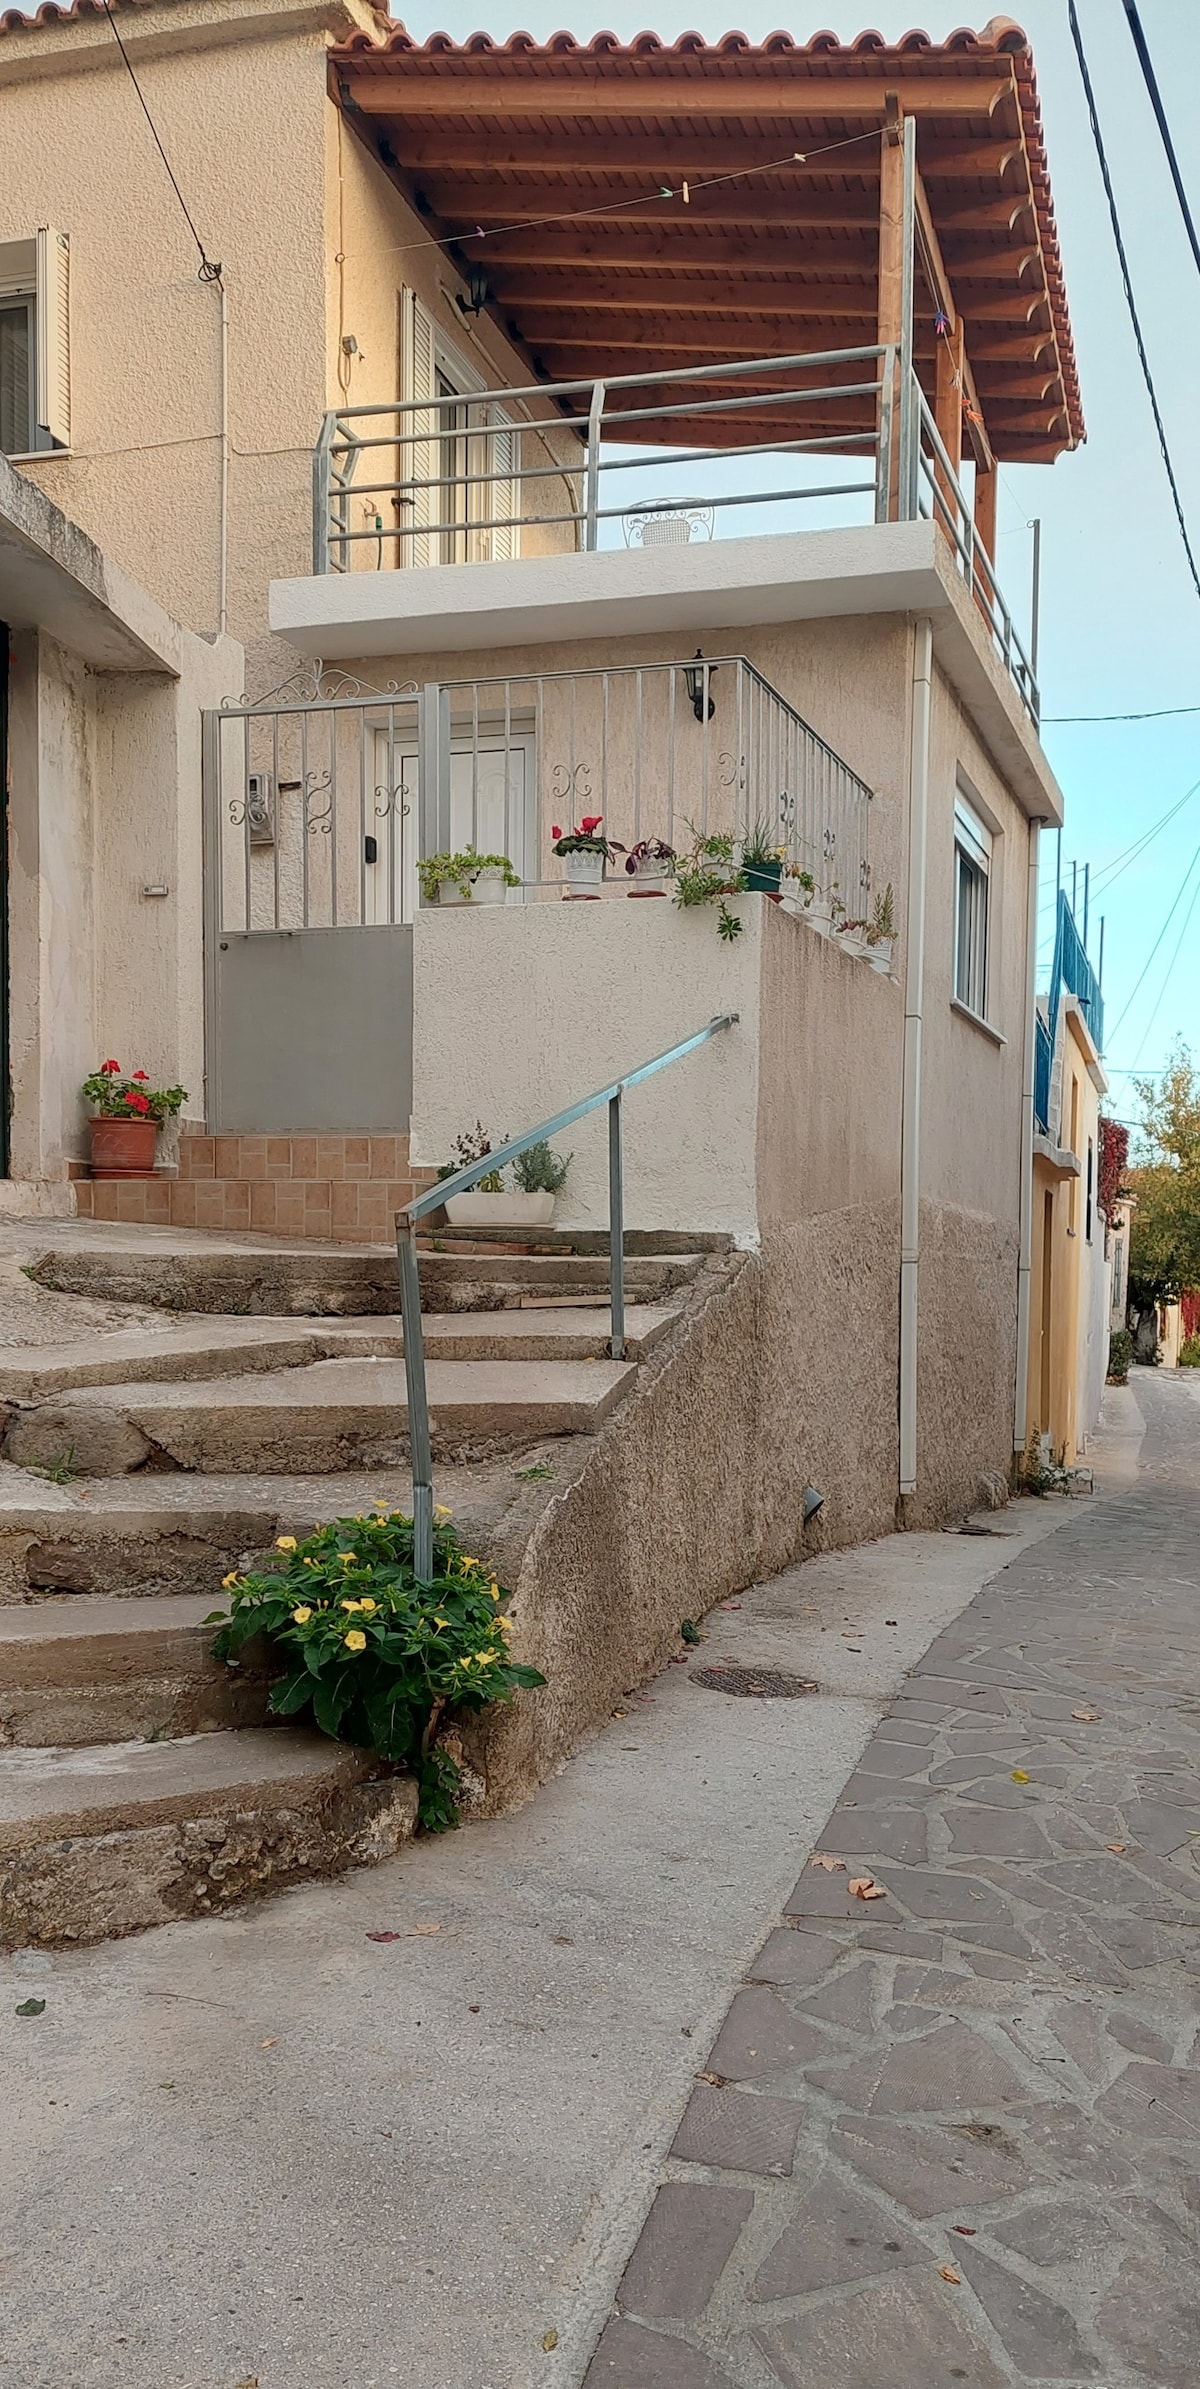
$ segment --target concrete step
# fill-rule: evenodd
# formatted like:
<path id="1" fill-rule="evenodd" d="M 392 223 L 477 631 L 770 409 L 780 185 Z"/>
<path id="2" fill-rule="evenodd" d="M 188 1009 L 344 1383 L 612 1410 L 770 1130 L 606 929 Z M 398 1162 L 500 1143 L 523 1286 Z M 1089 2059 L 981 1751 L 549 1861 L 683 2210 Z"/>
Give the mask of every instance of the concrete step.
<path id="1" fill-rule="evenodd" d="M 0 1402 L 31 1403 L 65 1391 L 109 1384 L 190 1381 L 311 1365 L 314 1361 L 343 1357 L 399 1358 L 404 1354 L 399 1319 L 382 1317 L 321 1321 L 292 1317 L 219 1318 L 211 1315 L 156 1327 L 120 1330 L 75 1343 L 41 1346 L 0 1354 Z M 428 1355 L 442 1359 L 582 1360 L 607 1356 L 609 1329 L 607 1310 L 554 1308 L 539 1313 L 535 1296 L 525 1296 L 522 1308 L 499 1311 L 424 1314 L 423 1335 Z M 672 1307 L 631 1304 L 626 1313 L 628 1358 L 640 1360 L 665 1333 L 676 1313 Z"/>
<path id="2" fill-rule="evenodd" d="M 221 1577 L 269 1550 L 279 1534 L 304 1535 L 332 1517 L 357 1515 L 364 1506 L 364 1490 L 407 1512 L 412 1498 L 408 1467 L 336 1474 L 191 1474 L 150 1471 L 114 1478 L 52 1483 L 0 1462 L 0 1616 L 6 1604 L 39 1604 L 65 1596 L 113 1595 L 141 1600 L 183 1592 L 203 1601 L 202 1614 L 219 1605 Z M 523 1544 L 557 1474 L 567 1482 L 573 1446 L 550 1441 L 464 1467 L 438 1467 L 437 1498 L 450 1507 L 469 1549 L 489 1555 L 509 1584 L 516 1581 Z"/>
<path id="3" fill-rule="evenodd" d="M 112 1477 L 152 1463 L 194 1471 L 304 1470 L 319 1473 L 396 1463 L 406 1455 L 407 1397 L 403 1364 L 355 1357 L 263 1374 L 179 1384 L 117 1383 L 55 1397 L 15 1413 L 5 1436 L 4 1455 L 20 1468 L 68 1466 L 75 1475 Z M 426 1373 L 435 1456 L 468 1459 L 534 1439 L 586 1433 L 596 1429 L 636 1378 L 634 1365 L 603 1360 L 577 1362 L 432 1360 Z"/>
<path id="4" fill-rule="evenodd" d="M 394 1251 L 230 1243 L 225 1249 L 179 1230 L 168 1243 L 146 1234 L 144 1245 L 65 1243 L 44 1249 L 29 1270 L 35 1281 L 58 1291 L 187 1313 L 310 1318 L 394 1314 L 397 1307 L 397 1270 Z M 421 1255 L 422 1299 L 430 1310 L 499 1309 L 518 1304 L 523 1293 L 602 1292 L 609 1280 L 604 1254 L 458 1254 L 448 1251 Z M 626 1266 L 627 1297 L 656 1304 L 689 1282 L 703 1265 L 703 1252 L 630 1256 Z"/>
<path id="5" fill-rule="evenodd" d="M 182 1741 L 126 1742 L 74 1749 L 41 1748 L 0 1750 L 0 1946 L 94 1941 L 190 1915 L 210 1914 L 267 1887 L 342 1870 L 392 1854 L 415 1830 L 416 1788 L 411 1779 L 391 1774 L 364 1754 L 302 1731 L 273 1727 L 202 1735 Z"/>
<path id="6" fill-rule="evenodd" d="M 264 1723 L 270 1673 L 248 1652 L 246 1662 L 233 1669 L 212 1657 L 214 1629 L 203 1622 L 224 1597 L 215 1590 L 211 1595 L 158 1597 L 135 1602 L 116 1598 L 55 1599 L 36 1604 L 0 1605 L 0 1745 L 72 1747 L 129 1740 L 153 1741 Z"/>

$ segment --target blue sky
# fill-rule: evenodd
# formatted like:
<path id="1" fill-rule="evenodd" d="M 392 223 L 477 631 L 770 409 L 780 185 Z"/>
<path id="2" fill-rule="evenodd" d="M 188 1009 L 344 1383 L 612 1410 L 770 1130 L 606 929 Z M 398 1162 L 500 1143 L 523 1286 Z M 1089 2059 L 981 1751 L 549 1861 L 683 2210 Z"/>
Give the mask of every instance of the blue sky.
<path id="1" fill-rule="evenodd" d="M 1045 716 L 1133 712 L 1200 703 L 1200 609 L 1179 540 L 1124 300 L 1063 0 L 1012 2 L 1033 44 L 1089 435 L 1084 449 L 1052 466 L 1003 469 L 998 561 L 1005 592 L 1024 621 L 1030 580 L 1030 516 L 1043 523 L 1041 673 Z M 1200 1053 L 1200 896 L 1171 965 L 1200 875 L 1200 858 L 1139 992 L 1133 991 L 1200 840 L 1200 711 L 1194 717 L 1089 727 L 1045 726 L 1043 739 L 1068 801 L 1063 863 L 1091 861 L 1095 879 L 1195 781 L 1198 792 L 1147 850 L 1092 904 L 1092 957 L 1099 913 L 1106 916 L 1104 978 L 1114 1111 L 1129 1112 L 1130 1069 L 1161 1066 L 1177 1033 Z M 1148 348 L 1196 549 L 1200 552 L 1200 409 L 1200 286 L 1119 0 L 1078 1 Z M 733 26 L 760 40 L 781 22 L 775 11 L 716 8 L 706 0 L 683 11 L 636 5 L 497 7 L 494 0 L 403 10 L 411 34 L 528 31 L 541 40 L 565 25 L 581 40 L 609 28 L 625 39 L 648 26 L 668 40 L 693 27 L 712 39 Z M 1199 214 L 1200 0 L 1139 0 L 1141 18 Z M 825 0 L 810 16 L 783 19 L 799 40 L 826 25 L 844 39 L 868 26 L 894 38 L 917 22 L 938 39 L 963 22 L 985 23 L 993 0 L 969 8 Z M 1054 840 L 1047 840 L 1043 925 L 1053 921 Z"/>

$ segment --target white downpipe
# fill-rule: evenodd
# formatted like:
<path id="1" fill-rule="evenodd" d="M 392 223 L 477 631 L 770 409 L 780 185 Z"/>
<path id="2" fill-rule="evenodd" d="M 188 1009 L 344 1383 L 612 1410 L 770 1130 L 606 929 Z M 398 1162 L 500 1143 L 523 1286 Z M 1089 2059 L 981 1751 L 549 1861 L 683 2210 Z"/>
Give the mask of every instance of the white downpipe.
<path id="1" fill-rule="evenodd" d="M 1022 1092 L 1021 1161 L 1015 1400 L 1013 1450 L 1019 1454 L 1025 1451 L 1028 1429 L 1028 1382 L 1032 1272 L 1032 1196 L 1035 1078 L 1038 897 L 1041 819 L 1029 823 L 1026 934 L 1026 1009 Z"/>
<path id="2" fill-rule="evenodd" d="M 229 425 L 229 334 L 228 297 L 224 279 L 218 281 L 220 311 L 220 485 L 219 508 L 219 592 L 218 623 L 220 635 L 225 636 L 228 625 L 228 557 L 230 446 Z"/>
<path id="3" fill-rule="evenodd" d="M 932 682 L 932 625 L 928 617 L 915 623 L 909 777 L 909 863 L 907 909 L 901 1158 L 900 1165 L 901 1251 L 899 1334 L 899 1491 L 902 1496 L 915 1492 L 917 1483 L 917 1404 L 920 1213 L 920 1150 L 925 917 Z"/>

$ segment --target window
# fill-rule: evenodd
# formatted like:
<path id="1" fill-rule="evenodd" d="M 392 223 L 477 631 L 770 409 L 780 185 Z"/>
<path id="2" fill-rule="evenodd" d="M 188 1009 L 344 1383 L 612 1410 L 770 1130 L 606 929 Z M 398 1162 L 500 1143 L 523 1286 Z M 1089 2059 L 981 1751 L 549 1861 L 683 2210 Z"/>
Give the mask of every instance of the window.
<path id="1" fill-rule="evenodd" d="M 518 429 L 499 407 L 486 404 L 487 386 L 478 371 L 445 339 L 429 311 L 411 289 L 401 291 L 400 353 L 402 394 L 405 401 L 439 400 L 436 412 L 409 414 L 401 423 L 414 436 L 399 452 L 399 479 L 411 477 L 414 488 L 397 499 L 402 537 L 397 543 L 401 565 L 506 560 L 515 555 L 518 533 L 509 520 L 518 514 Z"/>
<path id="2" fill-rule="evenodd" d="M 989 909 L 992 834 L 960 793 L 955 800 L 955 896 L 953 992 L 956 1000 L 981 1019 L 986 1018 Z"/>
<path id="3" fill-rule="evenodd" d="M 70 446 L 69 275 L 69 243 L 66 235 L 46 226 L 29 239 L 0 243 L 0 453 L 16 456 Z"/>

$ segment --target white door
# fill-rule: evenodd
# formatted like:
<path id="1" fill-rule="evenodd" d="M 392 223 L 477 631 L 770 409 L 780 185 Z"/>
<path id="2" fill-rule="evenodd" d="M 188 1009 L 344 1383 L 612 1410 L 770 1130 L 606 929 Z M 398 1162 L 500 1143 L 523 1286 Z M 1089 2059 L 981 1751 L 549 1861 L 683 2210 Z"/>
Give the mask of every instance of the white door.
<path id="1" fill-rule="evenodd" d="M 472 845 L 480 853 L 507 854 L 522 879 L 528 875 L 532 828 L 529 816 L 533 786 L 533 736 L 481 732 L 476 742 L 452 740 L 450 766 L 450 850 L 458 852 Z M 415 743 L 395 742 L 390 773 L 387 769 L 388 748 L 387 733 L 378 736 L 378 779 L 398 793 L 384 820 L 380 821 L 376 861 L 366 866 L 366 922 L 412 922 L 418 907 L 417 859 L 419 848 L 418 758 Z M 509 890 L 509 902 L 523 902 L 523 891 Z"/>

